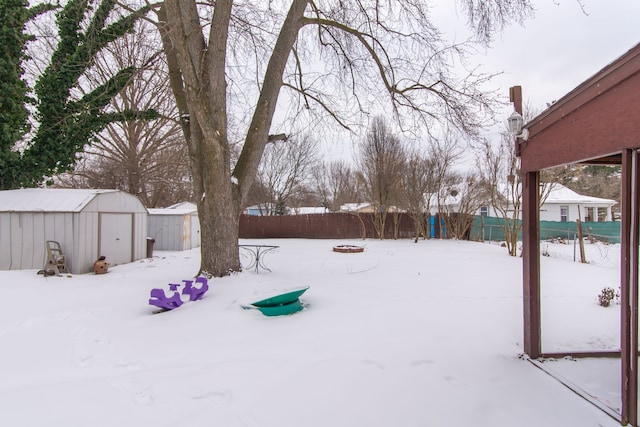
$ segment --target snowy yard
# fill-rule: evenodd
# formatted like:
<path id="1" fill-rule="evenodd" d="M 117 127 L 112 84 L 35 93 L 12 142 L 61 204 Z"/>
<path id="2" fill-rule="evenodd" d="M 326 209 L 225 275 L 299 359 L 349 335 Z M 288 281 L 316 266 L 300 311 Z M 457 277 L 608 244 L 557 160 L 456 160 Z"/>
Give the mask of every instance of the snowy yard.
<path id="1" fill-rule="evenodd" d="M 156 253 L 154 258 L 111 268 L 105 276 L 92 274 L 43 278 L 34 271 L 0 271 L 0 289 L 6 302 L 0 314 L 0 412 L 4 425 L 14 427 L 63 426 L 67 427 L 132 426 L 174 427 L 391 426 L 532 426 L 615 426 L 620 424 L 522 358 L 522 259 L 509 257 L 505 249 L 493 244 L 451 241 L 356 241 L 276 239 L 244 241 L 281 246 L 263 261 L 273 272 L 248 272 L 209 281 L 210 290 L 202 301 L 186 303 L 172 312 L 154 314 L 148 303 L 150 289 L 193 277 L 199 265 L 199 250 Z M 600 307 L 595 300 L 604 286 L 617 288 L 619 246 L 608 247 L 606 257 L 593 255 L 591 265 L 572 262 L 570 245 L 548 245 L 549 257 L 542 257 L 543 351 L 618 349 L 620 306 Z M 619 360 L 546 361 L 545 363 L 612 406 L 619 407 Z M 268 317 L 255 310 L 242 309 L 241 302 L 260 299 L 269 293 L 310 285 L 301 299 L 306 309 L 290 316 Z M 365 245 L 364 253 L 344 254 L 330 250 L 337 244 Z"/>

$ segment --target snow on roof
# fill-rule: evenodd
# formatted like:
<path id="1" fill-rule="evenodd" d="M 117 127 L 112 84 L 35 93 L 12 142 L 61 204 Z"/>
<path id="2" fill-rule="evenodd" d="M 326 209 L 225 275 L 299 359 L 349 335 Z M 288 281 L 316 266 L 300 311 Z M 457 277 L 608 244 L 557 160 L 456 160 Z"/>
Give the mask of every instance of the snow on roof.
<path id="1" fill-rule="evenodd" d="M 196 213 L 197 215 L 197 205 L 193 203 L 189 202 L 182 202 L 163 208 L 149 208 L 148 210 L 150 215 L 186 215 Z"/>
<path id="2" fill-rule="evenodd" d="M 372 204 L 368 203 L 347 203 L 340 206 L 340 211 L 348 211 L 346 212 L 353 211 L 357 211 L 364 208 L 368 207 Z"/>
<path id="3" fill-rule="evenodd" d="M 197 213 L 197 209 L 181 208 L 172 208 L 149 208 L 148 210 L 150 215 L 187 215 Z"/>
<path id="4" fill-rule="evenodd" d="M 613 205 L 618 203 L 614 200 L 601 198 L 590 196 L 581 195 L 559 183 L 555 183 L 549 194 L 544 204 L 553 203 L 562 203 L 595 204 L 608 204 Z"/>
<path id="5" fill-rule="evenodd" d="M 191 202 L 185 201 L 187 202 L 180 202 L 173 205 L 167 207 L 166 209 L 179 209 L 192 210 L 197 210 L 197 205 Z"/>
<path id="6" fill-rule="evenodd" d="M 37 212 L 41 211 L 52 212 L 79 212 L 99 194 L 112 192 L 116 192 L 119 190 L 91 189 L 29 188 L 25 189 L 11 190 L 0 191 L 0 211 L 5 212 Z"/>
<path id="7" fill-rule="evenodd" d="M 323 207 L 299 207 L 297 208 L 292 208 L 292 213 L 299 214 L 322 214 L 330 212 L 327 208 Z"/>

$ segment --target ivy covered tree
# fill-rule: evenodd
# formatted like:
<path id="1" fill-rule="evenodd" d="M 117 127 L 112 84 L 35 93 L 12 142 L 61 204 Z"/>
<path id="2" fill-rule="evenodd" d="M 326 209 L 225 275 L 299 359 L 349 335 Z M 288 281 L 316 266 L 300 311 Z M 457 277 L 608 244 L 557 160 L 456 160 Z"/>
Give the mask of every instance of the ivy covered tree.
<path id="1" fill-rule="evenodd" d="M 35 121 L 39 124 L 33 137 L 21 150 L 16 150 L 15 143 L 27 129 L 24 106 L 26 101 L 26 87 L 25 83 L 14 83 L 17 90 L 9 102 L 14 106 L 13 123 L 14 133 L 2 140 L 0 159 L 5 162 L 0 169 L 0 183 L 4 189 L 38 185 L 51 175 L 73 169 L 77 153 L 82 152 L 100 130 L 112 122 L 124 119 L 155 117 L 155 111 L 138 112 L 130 110 L 116 113 L 106 110 L 110 100 L 122 90 L 136 70 L 132 67 L 122 69 L 99 86 L 89 90 L 82 87 L 82 76 L 93 64 L 96 57 L 108 44 L 131 30 L 139 14 L 118 15 L 114 12 L 115 0 L 71 0 L 55 15 L 59 38 L 57 47 L 53 53 L 49 64 L 35 84 L 36 106 Z M 24 46 L 29 37 L 24 32 L 24 25 L 29 15 L 26 10 L 26 3 L 19 0 L 0 0 L 12 4 L 14 25 L 3 19 L 0 28 L 3 35 L 14 26 L 20 33 L 13 36 L 20 52 L 17 59 L 12 56 L 13 74 L 17 74 L 19 80 L 22 73 L 20 61 L 24 60 Z M 16 105 L 22 105 L 21 111 Z M 145 13 L 144 8 L 138 12 Z"/>
<path id="2" fill-rule="evenodd" d="M 29 129 L 27 104 L 28 100 L 28 86 L 23 78 L 24 70 L 21 64 L 26 57 L 25 53 L 26 45 L 31 38 L 25 31 L 25 26 L 28 19 L 36 11 L 29 11 L 27 0 L 0 0 L 0 172 L 0 188 L 5 188 L 15 180 L 18 172 L 19 154 L 15 149 L 16 142 L 20 140 Z"/>

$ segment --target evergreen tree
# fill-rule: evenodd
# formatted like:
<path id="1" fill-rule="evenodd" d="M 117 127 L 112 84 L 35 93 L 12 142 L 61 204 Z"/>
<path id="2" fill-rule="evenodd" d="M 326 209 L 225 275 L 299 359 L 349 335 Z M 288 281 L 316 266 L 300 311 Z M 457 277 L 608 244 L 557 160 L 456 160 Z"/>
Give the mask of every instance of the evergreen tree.
<path id="1" fill-rule="evenodd" d="M 24 71 L 22 67 L 22 62 L 25 56 L 25 47 L 29 37 L 25 32 L 25 24 L 29 15 L 26 0 L 0 0 L 0 172 L 0 188 L 6 188 L 10 182 L 14 181 L 20 154 L 14 150 L 16 142 L 22 138 L 28 129 L 28 111 L 26 107 L 28 87 L 23 78 Z"/>

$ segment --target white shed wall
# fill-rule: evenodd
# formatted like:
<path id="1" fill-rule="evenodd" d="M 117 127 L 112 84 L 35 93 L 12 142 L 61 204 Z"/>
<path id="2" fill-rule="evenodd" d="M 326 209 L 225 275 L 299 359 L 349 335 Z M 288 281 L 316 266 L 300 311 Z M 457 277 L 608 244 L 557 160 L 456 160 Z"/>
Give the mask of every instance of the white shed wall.
<path id="1" fill-rule="evenodd" d="M 134 242 L 133 240 L 134 245 L 133 252 L 134 256 L 134 260 L 142 259 L 147 257 L 147 242 L 148 214 L 146 209 L 142 212 L 134 213 L 133 236 Z"/>
<path id="2" fill-rule="evenodd" d="M 69 244 L 72 246 L 73 260 L 74 267 L 72 273 L 84 273 L 92 271 L 93 262 L 98 258 L 98 213 L 91 212 L 75 214 L 74 222 L 75 224 L 73 236 L 73 241 Z M 69 245 L 64 245 L 62 249 L 66 252 Z"/>
<path id="3" fill-rule="evenodd" d="M 154 249 L 159 250 L 165 250 L 178 251 L 191 249 L 200 246 L 199 229 L 199 223 L 197 214 L 186 214 L 182 215 L 170 214 L 150 214 L 148 217 L 148 236 L 155 239 Z"/>
<path id="4" fill-rule="evenodd" d="M 182 215 L 171 214 L 151 213 L 148 217 L 148 236 L 155 239 L 154 249 L 159 250 L 165 250 L 178 251 L 191 249 L 200 246 L 200 227 L 197 213 L 186 214 Z"/>
<path id="5" fill-rule="evenodd" d="M 54 240 L 60 243 L 67 259 L 68 267 L 72 272 L 73 265 L 78 263 L 73 257 L 74 227 L 74 217 L 78 214 L 68 213 L 16 212 L 2 212 L 0 216 L 0 269 L 6 270 L 15 269 L 43 269 L 46 259 L 46 252 L 45 241 Z"/>

